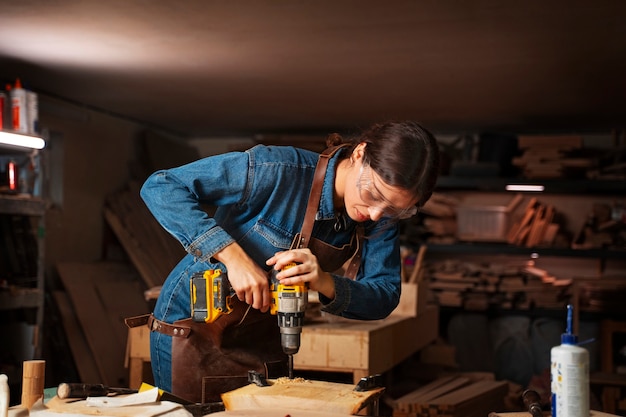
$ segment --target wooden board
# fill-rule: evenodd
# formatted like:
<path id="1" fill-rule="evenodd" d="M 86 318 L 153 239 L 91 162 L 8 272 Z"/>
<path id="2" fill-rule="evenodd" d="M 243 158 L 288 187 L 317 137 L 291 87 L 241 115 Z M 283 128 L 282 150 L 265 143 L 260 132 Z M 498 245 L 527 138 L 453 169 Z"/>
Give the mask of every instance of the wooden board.
<path id="1" fill-rule="evenodd" d="M 364 392 L 356 392 L 353 385 L 311 380 L 296 378 L 292 380 L 285 377 L 273 380 L 269 380 L 270 386 L 262 387 L 252 384 L 220 395 L 226 410 L 254 410 L 274 408 L 279 408 L 289 410 L 305 410 L 348 415 L 355 414 L 378 398 L 385 388 L 379 388 Z"/>
<path id="2" fill-rule="evenodd" d="M 58 309 L 61 315 L 63 326 L 74 361 L 81 381 L 88 383 L 95 383 L 100 380 L 100 375 L 95 364 L 95 360 L 86 340 L 85 336 L 81 329 L 71 303 L 68 295 L 62 291 L 53 291 L 53 296 Z"/>
<path id="3" fill-rule="evenodd" d="M 455 417 L 482 417 L 495 410 L 502 409 L 504 405 L 503 400 L 508 389 L 507 383 L 503 381 L 497 381 L 490 379 L 484 379 L 474 380 L 468 376 L 454 376 L 450 377 L 442 377 L 419 389 L 403 396 L 396 400 L 394 406 L 394 415 L 416 416 L 421 415 L 433 415 Z"/>
<path id="4" fill-rule="evenodd" d="M 140 184 L 131 181 L 127 188 L 107 197 L 104 213 L 105 219 L 118 239 L 148 288 L 162 285 L 168 275 L 175 266 L 186 254 L 182 245 L 160 226 L 139 196 Z"/>
<path id="5" fill-rule="evenodd" d="M 130 265 L 124 263 L 108 262 L 93 262 L 89 263 L 67 262 L 56 265 L 59 275 L 71 300 L 75 314 L 94 359 L 100 378 L 92 381 L 81 381 L 89 383 L 102 383 L 109 386 L 127 386 L 127 372 L 124 368 L 127 332 L 123 318 L 148 313 L 150 308 L 143 298 L 139 278 Z"/>
<path id="6" fill-rule="evenodd" d="M 89 416 L 91 415 L 103 417 L 157 417 L 161 416 L 176 417 L 188 417 L 192 415 L 180 405 L 172 402 L 162 401 L 154 403 L 145 404 L 122 407 L 98 407 L 88 406 L 85 400 L 76 401 L 75 399 L 60 399 L 55 396 L 46 403 L 47 411 L 38 411 L 30 414 L 37 416 L 48 416 L 54 414 L 61 416 L 68 414 L 75 416 Z"/>

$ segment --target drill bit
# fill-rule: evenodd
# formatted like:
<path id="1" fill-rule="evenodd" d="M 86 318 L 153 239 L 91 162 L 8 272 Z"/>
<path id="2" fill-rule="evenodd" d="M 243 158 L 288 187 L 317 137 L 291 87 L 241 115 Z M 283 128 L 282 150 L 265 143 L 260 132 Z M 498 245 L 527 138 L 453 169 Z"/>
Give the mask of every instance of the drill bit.
<path id="1" fill-rule="evenodd" d="M 293 354 L 289 354 L 288 357 L 288 373 L 289 379 L 293 379 Z"/>

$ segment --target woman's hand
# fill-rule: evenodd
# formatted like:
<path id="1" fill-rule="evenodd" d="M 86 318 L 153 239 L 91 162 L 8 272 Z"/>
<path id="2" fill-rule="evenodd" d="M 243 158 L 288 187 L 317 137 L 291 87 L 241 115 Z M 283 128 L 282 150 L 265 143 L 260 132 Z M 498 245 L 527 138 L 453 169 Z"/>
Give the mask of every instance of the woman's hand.
<path id="1" fill-rule="evenodd" d="M 276 277 L 285 285 L 294 285 L 308 281 L 310 289 L 318 292 L 331 299 L 335 298 L 335 292 L 334 281 L 329 273 L 322 270 L 316 256 L 307 248 L 279 252 L 265 262 L 279 272 Z M 282 269 L 291 262 L 297 265 L 282 271 Z"/>
<path id="2" fill-rule="evenodd" d="M 242 301 L 263 312 L 267 311 L 270 305 L 271 299 L 269 291 L 269 283 L 268 274 L 253 261 L 237 243 L 233 243 L 214 255 L 214 258 L 221 262 L 226 266 L 228 274 L 228 279 L 239 300 Z"/>

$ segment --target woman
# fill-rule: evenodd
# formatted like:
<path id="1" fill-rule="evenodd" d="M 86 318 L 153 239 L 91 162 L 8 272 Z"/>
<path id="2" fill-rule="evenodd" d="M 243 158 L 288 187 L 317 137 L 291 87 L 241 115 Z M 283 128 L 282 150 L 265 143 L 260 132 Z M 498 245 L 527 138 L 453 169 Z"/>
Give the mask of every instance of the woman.
<path id="1" fill-rule="evenodd" d="M 316 153 L 291 147 L 257 146 L 245 152 L 233 152 L 202 159 L 180 167 L 156 172 L 148 178 L 141 190 L 141 196 L 160 224 L 180 242 L 188 253 L 171 273 L 164 284 L 155 308 L 151 337 L 151 359 L 156 385 L 166 390 L 172 389 L 172 336 L 157 329 L 190 317 L 189 279 L 195 272 L 219 268 L 226 272 L 237 298 L 262 314 L 271 306 L 267 272 L 272 268 L 280 272 L 289 262 L 298 264 L 279 273 L 277 277 L 286 286 L 306 282 L 311 290 L 318 292 L 323 311 L 348 318 L 366 320 L 381 319 L 390 314 L 399 302 L 401 269 L 397 220 L 410 217 L 428 200 L 434 187 L 438 170 L 438 146 L 432 134 L 415 122 L 390 122 L 375 125 L 327 158 L 326 174 L 318 182 L 321 186 L 321 195 L 316 210 L 311 242 L 306 248 L 290 249 L 295 236 L 301 231 L 319 157 Z M 355 236 L 359 224 L 363 226 L 364 240 L 360 248 L 361 262 L 355 280 L 337 272 L 358 246 Z M 201 207 L 202 203 L 218 207 L 212 218 Z M 331 135 L 328 145 L 337 145 L 342 137 Z M 220 370 L 213 370 L 212 375 L 219 375 Z M 222 361 L 212 360 L 215 367 Z M 173 392 L 182 390 L 174 386 Z"/>

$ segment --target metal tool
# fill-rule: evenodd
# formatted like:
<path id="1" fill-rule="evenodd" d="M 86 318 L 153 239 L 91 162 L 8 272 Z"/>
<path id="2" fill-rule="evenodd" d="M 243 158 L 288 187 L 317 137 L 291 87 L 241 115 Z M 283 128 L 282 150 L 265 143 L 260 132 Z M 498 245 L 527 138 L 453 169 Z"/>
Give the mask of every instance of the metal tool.
<path id="1" fill-rule="evenodd" d="M 540 401 L 540 396 L 536 391 L 528 389 L 523 392 L 522 397 L 524 404 L 528 408 L 528 412 L 534 417 L 542 417 L 543 413 Z"/>
<path id="2" fill-rule="evenodd" d="M 57 395 L 59 399 L 76 398 L 83 398 L 101 396 L 107 396 L 111 394 L 128 394 L 137 393 L 138 391 L 134 389 L 124 388 L 116 388 L 104 386 L 103 384 L 66 383 L 61 383 L 57 388 Z"/>
<path id="3" fill-rule="evenodd" d="M 253 370 L 249 370 L 248 373 L 248 382 L 256 384 L 257 386 L 262 387 L 269 386 L 269 384 L 267 381 L 265 376 L 258 372 Z"/>
<path id="4" fill-rule="evenodd" d="M 284 351 L 288 356 L 289 378 L 293 379 L 293 355 L 298 352 L 301 344 L 301 333 L 308 301 L 308 288 L 306 283 L 302 283 L 294 285 L 283 285 L 276 277 L 279 271 L 273 269 L 271 274 L 270 291 L 272 298 L 272 302 L 270 310 L 272 315 L 277 315 L 281 336 L 281 345 Z M 294 262 L 283 267 L 282 271 L 297 266 Z"/>
<path id="5" fill-rule="evenodd" d="M 381 374 L 377 374 L 366 377 L 362 377 L 355 387 L 353 391 L 361 392 L 383 387 L 383 382 Z"/>

